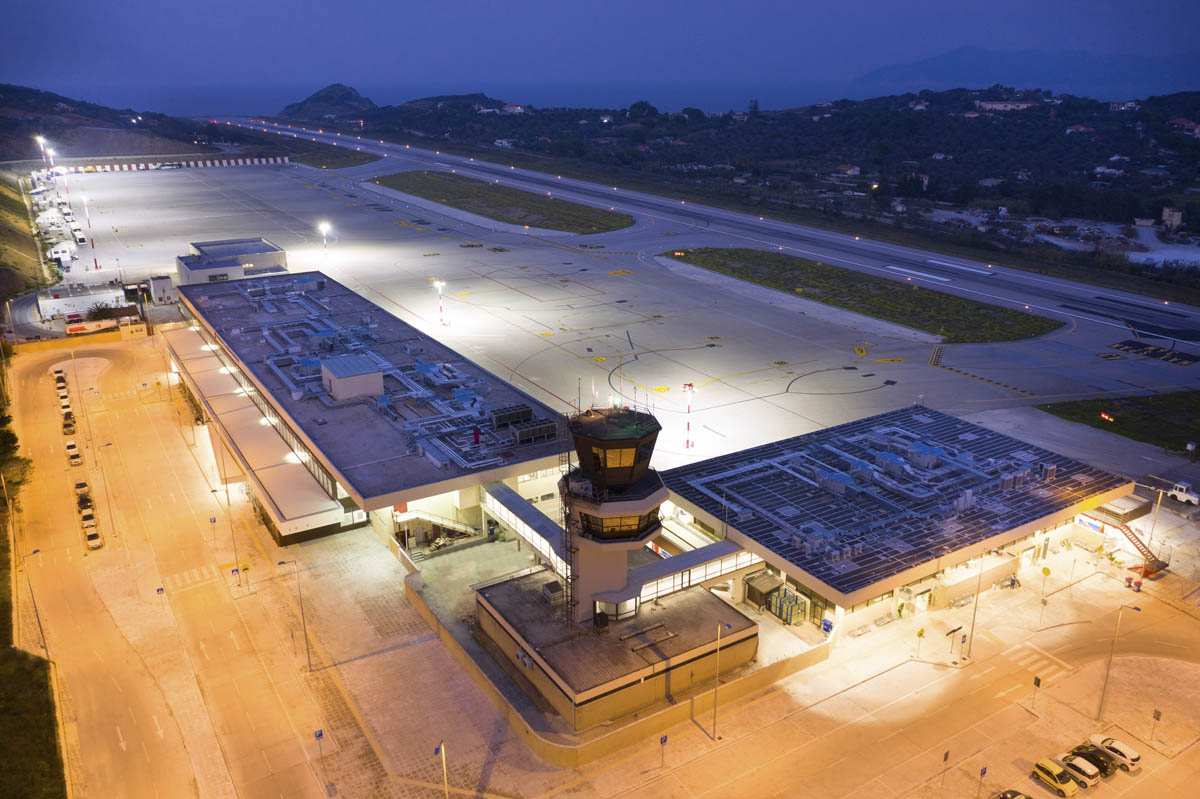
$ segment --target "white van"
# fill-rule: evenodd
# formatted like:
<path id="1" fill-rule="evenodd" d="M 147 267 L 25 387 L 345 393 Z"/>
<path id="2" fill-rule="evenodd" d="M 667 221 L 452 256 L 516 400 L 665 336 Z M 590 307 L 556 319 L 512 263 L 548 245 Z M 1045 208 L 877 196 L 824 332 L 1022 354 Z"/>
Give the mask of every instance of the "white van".
<path id="1" fill-rule="evenodd" d="M 87 240 L 81 229 L 76 228 L 72 228 L 72 234 L 77 245 L 82 245 L 86 244 Z"/>
<path id="2" fill-rule="evenodd" d="M 65 260 L 73 260 L 77 259 L 77 251 L 76 244 L 64 241 L 53 246 L 48 252 L 48 258 L 57 258 Z"/>

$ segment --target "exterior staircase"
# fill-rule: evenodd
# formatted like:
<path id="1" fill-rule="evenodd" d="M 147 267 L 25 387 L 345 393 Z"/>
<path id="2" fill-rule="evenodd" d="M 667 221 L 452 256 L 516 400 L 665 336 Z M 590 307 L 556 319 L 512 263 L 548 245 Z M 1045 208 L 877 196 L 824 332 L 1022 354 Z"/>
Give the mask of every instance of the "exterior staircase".
<path id="1" fill-rule="evenodd" d="M 1152 551 L 1131 528 L 1123 524 L 1114 525 L 1119 527 L 1125 536 L 1144 559 L 1142 565 L 1129 568 L 1133 571 L 1139 571 L 1142 578 L 1147 578 L 1165 569 L 1169 564 L 1155 555 Z"/>

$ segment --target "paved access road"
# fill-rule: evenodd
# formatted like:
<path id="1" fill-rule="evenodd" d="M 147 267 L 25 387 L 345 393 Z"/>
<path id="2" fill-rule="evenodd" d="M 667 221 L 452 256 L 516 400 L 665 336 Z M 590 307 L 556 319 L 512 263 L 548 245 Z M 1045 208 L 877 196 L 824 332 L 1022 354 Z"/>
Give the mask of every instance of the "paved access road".
<path id="1" fill-rule="evenodd" d="M 150 339 L 141 342 L 18 356 L 14 364 L 18 428 L 26 455 L 34 460 L 34 478 L 23 492 L 19 550 L 41 550 L 26 563 L 50 654 L 59 664 L 68 732 L 69 767 L 81 796 L 125 797 L 186 796 L 301 797 L 322 795 L 307 753 L 318 713 L 303 684 L 300 665 L 279 635 L 264 634 L 255 594 L 232 578 L 230 521 L 242 538 L 241 563 L 249 563 L 253 554 L 244 515 L 226 513 L 224 487 L 214 493 L 213 476 L 199 464 L 207 443 L 202 428 L 193 428 L 163 384 L 163 360 Z M 68 466 L 51 375 L 53 367 L 64 369 L 78 426 L 73 439 L 83 453 L 83 466 Z M 89 482 L 104 547 L 86 550 L 71 486 L 79 478 Z M 26 621 L 33 608 L 25 594 L 20 614 Z M 29 637 L 27 622 L 24 647 L 37 649 Z"/>

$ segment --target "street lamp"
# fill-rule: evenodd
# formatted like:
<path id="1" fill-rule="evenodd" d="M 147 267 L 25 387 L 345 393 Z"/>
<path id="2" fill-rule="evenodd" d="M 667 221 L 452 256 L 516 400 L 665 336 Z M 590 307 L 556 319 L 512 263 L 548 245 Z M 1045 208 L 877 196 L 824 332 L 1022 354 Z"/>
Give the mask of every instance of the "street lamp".
<path id="1" fill-rule="evenodd" d="M 718 740 L 717 731 L 717 712 L 719 679 L 719 662 L 721 635 L 722 629 L 731 629 L 731 625 L 727 623 L 718 623 L 717 628 L 713 698 L 713 741 Z"/>
<path id="2" fill-rule="evenodd" d="M 90 218 L 90 212 L 87 195 L 82 193 L 81 197 L 83 202 L 87 224 L 89 230 L 91 229 Z"/>
<path id="3" fill-rule="evenodd" d="M 1099 720 L 1101 716 L 1110 673 L 1111 665 L 1114 656 L 1115 646 L 1119 632 L 1122 615 L 1125 608 L 1129 608 L 1137 612 L 1141 612 L 1141 607 L 1126 604 L 1122 604 L 1118 611 L 1118 615 L 1113 637 L 1110 646 L 1110 652 L 1108 656 L 1104 680 L 1098 709 L 1096 719 Z"/>
<path id="4" fill-rule="evenodd" d="M 48 648 L 42 624 L 36 602 L 36 597 L 32 588 L 27 561 L 29 557 L 40 553 L 40 549 L 35 549 L 23 556 L 22 561 L 25 572 L 28 588 L 35 613 L 35 617 L 37 621 L 43 649 L 46 654 L 47 658 L 49 658 Z"/>
<path id="5" fill-rule="evenodd" d="M 330 223 L 323 221 L 318 224 L 318 230 L 321 232 L 323 240 L 323 248 L 327 250 L 327 235 L 331 228 Z"/>
<path id="6" fill-rule="evenodd" d="M 47 161 L 47 157 L 45 143 L 45 138 L 39 135 L 34 137 L 36 142 L 38 143 L 41 151 L 41 155 L 44 165 Z"/>
<path id="7" fill-rule="evenodd" d="M 52 170 L 54 167 L 54 157 L 55 151 L 51 148 L 46 148 L 45 153 L 49 159 L 49 165 Z"/>
<path id="8" fill-rule="evenodd" d="M 308 670 L 312 672 L 311 654 L 308 635 L 307 634 L 306 620 L 298 566 L 298 562 L 294 559 L 290 560 L 279 561 L 277 565 L 282 566 L 291 563 L 294 567 L 302 621 L 302 627 L 306 650 L 306 655 L 308 666 Z"/>
<path id="9" fill-rule="evenodd" d="M 438 293 L 439 318 L 441 326 L 447 326 L 444 313 L 444 308 L 443 289 L 445 285 L 445 282 L 441 280 L 434 280 L 433 284 Z"/>

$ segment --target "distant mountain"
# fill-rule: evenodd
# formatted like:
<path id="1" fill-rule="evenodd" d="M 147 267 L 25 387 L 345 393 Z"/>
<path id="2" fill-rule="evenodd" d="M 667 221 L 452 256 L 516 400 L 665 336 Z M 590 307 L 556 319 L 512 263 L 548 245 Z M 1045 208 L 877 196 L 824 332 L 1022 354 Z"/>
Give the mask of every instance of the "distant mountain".
<path id="1" fill-rule="evenodd" d="M 358 93 L 354 88 L 339 83 L 335 83 L 322 89 L 300 102 L 291 104 L 285 107 L 279 115 L 284 118 L 306 121 L 314 121 L 328 118 L 349 117 L 370 112 L 377 108 L 374 102 Z"/>
<path id="2" fill-rule="evenodd" d="M 1102 55 L 1087 52 L 996 51 L 973 47 L 962 47 L 927 59 L 880 68 L 867 73 L 846 86 L 848 96 L 862 98 L 882 95 L 966 87 L 980 87 L 998 84 L 1020 88 L 1047 88 L 1056 92 L 1107 100 L 1118 100 L 1172 93 L 1200 88 L 1200 51 L 1160 56 L 1123 55 Z"/>

